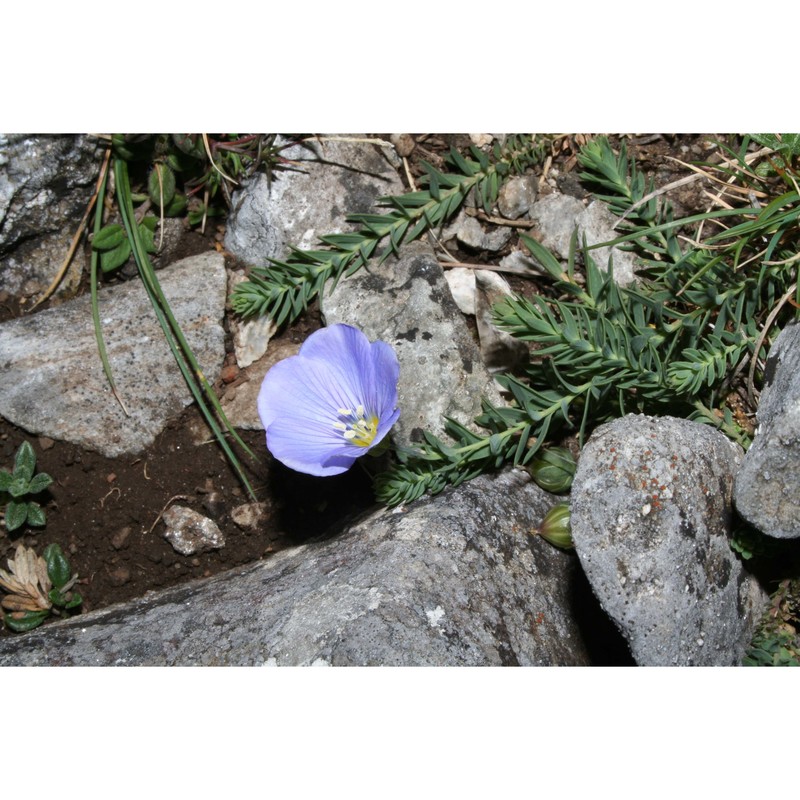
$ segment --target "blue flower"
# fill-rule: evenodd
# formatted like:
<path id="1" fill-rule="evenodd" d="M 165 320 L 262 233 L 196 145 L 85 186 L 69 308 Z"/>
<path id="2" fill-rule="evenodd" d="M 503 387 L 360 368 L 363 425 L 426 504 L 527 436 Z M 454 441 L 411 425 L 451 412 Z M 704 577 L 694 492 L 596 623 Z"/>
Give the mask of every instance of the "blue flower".
<path id="1" fill-rule="evenodd" d="M 397 407 L 398 360 L 391 346 L 381 340 L 371 343 L 362 332 L 348 325 L 336 324 L 315 332 L 303 344 L 298 354 L 275 364 L 265 376 L 257 401 L 259 415 L 266 431 L 267 447 L 275 458 L 294 470 L 317 476 L 339 475 L 349 469 L 356 459 L 380 443 L 400 416 Z"/>

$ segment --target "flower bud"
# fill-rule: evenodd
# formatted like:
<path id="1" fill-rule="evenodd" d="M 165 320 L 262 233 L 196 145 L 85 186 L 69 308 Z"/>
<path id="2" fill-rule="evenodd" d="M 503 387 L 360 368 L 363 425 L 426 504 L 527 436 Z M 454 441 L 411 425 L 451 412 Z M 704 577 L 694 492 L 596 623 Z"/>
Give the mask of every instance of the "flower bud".
<path id="1" fill-rule="evenodd" d="M 531 535 L 540 535 L 551 544 L 562 549 L 572 549 L 574 546 L 571 534 L 570 523 L 570 509 L 568 503 L 559 503 L 552 507 L 538 528 L 531 531 Z"/>
<path id="2" fill-rule="evenodd" d="M 575 459 L 569 450 L 563 447 L 542 448 L 537 458 L 533 460 L 528 468 L 533 479 L 543 490 L 554 493 L 563 493 L 570 490 L 577 465 Z"/>

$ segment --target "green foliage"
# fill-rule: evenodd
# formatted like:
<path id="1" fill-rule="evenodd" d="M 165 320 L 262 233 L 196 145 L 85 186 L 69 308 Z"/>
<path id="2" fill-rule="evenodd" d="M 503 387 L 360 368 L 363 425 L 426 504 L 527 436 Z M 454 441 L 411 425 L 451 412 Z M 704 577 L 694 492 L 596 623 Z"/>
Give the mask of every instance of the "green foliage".
<path id="1" fill-rule="evenodd" d="M 434 493 L 504 464 L 528 465 L 544 443 L 577 428 L 580 443 L 593 426 L 626 413 L 673 414 L 716 425 L 746 448 L 750 440 L 725 403 L 732 376 L 755 352 L 767 315 L 777 313 L 776 304 L 795 290 L 800 206 L 797 190 L 782 193 L 759 209 L 747 206 L 674 220 L 670 205 L 656 197 L 645 198 L 654 189 L 627 158 L 624 142 L 616 156 L 605 138 L 588 143 L 579 155 L 582 179 L 620 218 L 619 227 L 625 234 L 612 242 L 583 248 L 583 277 L 576 272 L 577 241 L 575 235 L 566 268 L 535 239 L 522 235 L 522 241 L 553 281 L 551 291 L 529 298 L 513 297 L 494 307 L 497 326 L 534 346 L 534 357 L 521 373 L 496 376 L 512 400 L 510 407 L 498 408 L 484 402 L 482 415 L 474 422 L 486 431 L 482 436 L 450 420 L 445 429 L 451 443 L 429 435 L 415 451 L 398 454 L 398 464 L 376 480 L 377 499 L 392 505 L 413 500 L 425 492 Z M 606 274 L 595 265 L 590 250 L 604 244 L 619 244 L 635 251 L 642 266 L 639 283 L 623 289 L 613 280 L 613 263 Z M 678 235 L 689 224 L 731 217 L 734 225 L 697 243 Z M 743 151 L 733 175 L 769 197 L 776 184 L 763 183 L 745 168 Z M 788 309 L 780 320 L 791 318 Z"/>
<path id="2" fill-rule="evenodd" d="M 740 555 L 742 559 L 748 561 L 752 559 L 760 559 L 777 556 L 786 545 L 782 542 L 763 534 L 748 524 L 742 523 L 732 531 L 730 544 L 732 549 Z"/>
<path id="3" fill-rule="evenodd" d="M 775 151 L 773 156 L 766 160 L 756 168 L 756 174 L 763 178 L 773 175 L 779 175 L 784 178 L 787 171 L 796 173 L 797 162 L 800 157 L 800 134 L 751 134 L 752 139 L 764 147 L 769 147 Z M 791 181 L 787 181 L 787 185 L 791 185 Z"/>
<path id="4" fill-rule="evenodd" d="M 281 146 L 274 146 L 275 136 L 226 134 L 206 137 L 207 149 L 201 134 L 113 135 L 112 142 L 115 154 L 127 164 L 131 173 L 144 171 L 140 178 L 146 191 L 139 194 L 130 192 L 134 204 L 149 203 L 155 208 L 159 216 L 148 214 L 138 221 L 139 235 L 147 253 L 157 252 L 154 234 L 160 216 L 172 217 L 186 214 L 191 225 L 203 224 L 208 217 L 223 215 L 230 200 L 229 187 L 263 167 L 269 172 L 282 167 Z M 133 252 L 125 227 L 117 223 L 110 223 L 95 231 L 92 241 L 93 250 L 100 255 L 100 267 L 104 273 L 112 272 L 126 263 Z"/>
<path id="5" fill-rule="evenodd" d="M 131 245 L 124 227 L 115 223 L 104 226 L 94 237 L 92 241 L 92 248 L 98 252 L 100 257 L 100 267 L 104 273 L 112 272 L 126 263 L 132 252 Z M 139 223 L 139 232 L 148 253 L 156 253 L 153 234 L 157 221 L 156 217 L 148 216 Z"/>
<path id="6" fill-rule="evenodd" d="M 10 533 L 25 524 L 40 527 L 46 525 L 46 514 L 38 503 L 26 498 L 43 492 L 52 482 L 52 478 L 45 473 L 35 474 L 36 457 L 30 442 L 24 441 L 17 450 L 13 471 L 0 470 L 0 504 L 5 504 L 5 526 Z"/>
<path id="7" fill-rule="evenodd" d="M 231 299 L 234 310 L 242 316 L 270 315 L 278 325 L 295 320 L 330 281 L 333 287 L 341 277 L 355 273 L 374 256 L 379 266 L 391 253 L 397 253 L 401 244 L 415 240 L 425 232 L 443 224 L 455 214 L 471 192 L 488 212 L 494 204 L 503 182 L 513 174 L 522 172 L 543 158 L 544 142 L 525 137 L 512 137 L 502 146 L 497 144 L 490 156 L 474 146 L 470 149 L 471 157 L 465 157 L 453 148 L 446 161 L 454 172 L 443 173 L 423 161 L 426 176 L 420 181 L 424 189 L 399 196 L 381 198 L 381 206 L 390 210 L 383 214 L 360 214 L 349 216 L 349 221 L 361 226 L 357 232 L 323 236 L 320 240 L 322 247 L 316 250 L 293 249 L 287 261 L 270 260 L 270 266 L 252 269 L 249 280 L 237 285 Z M 379 251 L 380 242 L 389 239 L 385 247 Z"/>
<path id="8" fill-rule="evenodd" d="M 47 572 L 53 587 L 48 593 L 48 597 L 55 607 L 65 610 L 70 610 L 76 608 L 83 602 L 79 593 L 72 590 L 76 577 L 72 575 L 70 565 L 68 560 L 58 544 L 52 543 L 45 548 L 43 555 L 47 566 Z"/>
<path id="9" fill-rule="evenodd" d="M 759 144 L 766 147 L 770 147 L 777 152 L 793 157 L 800 156 L 800 134 L 795 133 L 791 134 L 751 134 L 751 138 Z"/>
<path id="10" fill-rule="evenodd" d="M 101 328 L 98 305 L 98 272 L 110 273 L 122 266 L 133 256 L 154 311 L 183 376 L 222 449 L 250 495 L 254 495 L 240 463 L 226 438 L 226 433 L 252 458 L 251 453 L 239 435 L 231 428 L 212 389 L 205 378 L 165 298 L 148 256 L 157 251 L 155 233 L 160 217 L 145 212 L 152 206 L 161 217 L 186 214 L 191 224 L 204 223 L 207 217 L 224 213 L 219 200 L 229 203 L 229 187 L 263 167 L 268 173 L 284 166 L 280 151 L 287 145 L 275 146 L 275 135 L 245 135 L 231 134 L 211 135 L 189 134 L 129 135 L 120 134 L 110 137 L 114 157 L 112 170 L 116 186 L 116 210 L 121 221 L 103 224 L 108 174 L 107 161 L 98 194 L 93 234 L 90 278 L 93 322 L 103 368 L 113 392 L 124 412 L 128 412 L 115 386 Z"/>
<path id="11" fill-rule="evenodd" d="M 800 637 L 797 630 L 800 625 L 800 580 L 783 580 L 771 599 L 770 607 L 758 628 L 742 661 L 743 666 L 800 666 Z"/>
<path id="12" fill-rule="evenodd" d="M 112 136 L 112 143 L 117 156 L 128 163 L 133 174 L 138 166 L 145 168 L 146 194 L 134 196 L 134 201 L 141 202 L 147 199 L 167 216 L 177 216 L 187 212 L 190 224 L 201 224 L 207 217 L 221 215 L 230 201 L 230 186 L 253 174 L 260 169 L 266 169 L 268 176 L 273 170 L 285 168 L 285 161 L 280 154 L 285 145 L 275 145 L 276 135 L 254 134 L 219 134 L 213 135 L 189 134 L 121 135 Z"/>
<path id="13" fill-rule="evenodd" d="M 528 468 L 532 478 L 541 488 L 552 493 L 565 493 L 570 490 L 577 467 L 576 459 L 566 447 L 551 447 L 541 449 Z"/>
<path id="14" fill-rule="evenodd" d="M 193 397 L 219 444 L 249 495 L 255 500 L 255 495 L 238 458 L 226 439 L 226 432 L 253 459 L 253 454 L 229 422 L 213 389 L 205 377 L 181 328 L 170 307 L 147 253 L 148 240 L 142 236 L 141 227 L 136 223 L 127 162 L 117 157 L 113 162 L 118 204 L 123 222 L 144 287 L 171 351 Z"/>

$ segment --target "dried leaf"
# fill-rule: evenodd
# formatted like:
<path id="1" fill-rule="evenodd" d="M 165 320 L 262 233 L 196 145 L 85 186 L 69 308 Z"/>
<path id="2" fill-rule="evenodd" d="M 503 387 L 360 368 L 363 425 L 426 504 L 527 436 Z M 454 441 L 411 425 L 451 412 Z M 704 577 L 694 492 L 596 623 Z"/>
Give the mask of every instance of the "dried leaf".
<path id="1" fill-rule="evenodd" d="M 18 544 L 14 558 L 8 560 L 10 574 L 0 569 L 0 586 L 10 593 L 0 604 L 5 608 L 17 611 L 37 611 L 48 610 L 53 606 L 47 596 L 52 587 L 47 572 L 47 567 L 44 559 L 36 555 L 34 550 Z"/>
<path id="2" fill-rule="evenodd" d="M 50 609 L 50 605 L 44 606 L 32 598 L 14 594 L 6 596 L 0 601 L 0 605 L 4 608 L 11 611 L 38 611 Z"/>

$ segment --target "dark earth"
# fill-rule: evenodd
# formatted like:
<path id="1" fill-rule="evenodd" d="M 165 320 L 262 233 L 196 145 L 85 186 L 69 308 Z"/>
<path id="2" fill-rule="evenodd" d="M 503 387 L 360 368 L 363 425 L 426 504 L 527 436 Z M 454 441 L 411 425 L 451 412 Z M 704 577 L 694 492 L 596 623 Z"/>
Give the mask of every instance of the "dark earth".
<path id="1" fill-rule="evenodd" d="M 258 499 L 266 503 L 266 514 L 255 530 L 240 529 L 231 519 L 231 510 L 249 499 L 215 441 L 196 446 L 191 428 L 201 421 L 199 412 L 192 405 L 163 431 L 152 447 L 137 457 L 109 459 L 71 444 L 33 437 L 0 418 L 0 467 L 11 470 L 17 447 L 27 438 L 37 455 L 37 472 L 47 472 L 54 482 L 39 498 L 46 511 L 47 523 L 43 529 L 26 528 L 0 536 L 0 566 L 4 567 L 20 541 L 40 553 L 51 542 L 59 543 L 79 576 L 77 588 L 83 598 L 82 611 L 93 610 L 256 561 L 317 535 L 375 504 L 369 477 L 357 466 L 340 477 L 316 478 L 293 472 L 273 460 L 265 448 L 264 432 L 240 432 L 258 458 L 255 462 L 239 454 Z M 642 169 L 654 177 L 657 187 L 689 172 L 670 160 L 666 156 L 695 161 L 709 157 L 705 135 L 628 137 L 627 147 Z M 173 503 L 186 505 L 216 521 L 225 536 L 227 544 L 219 550 L 189 557 L 178 554 L 163 537 L 162 512 Z M 443 168 L 442 158 L 451 144 L 462 147 L 470 142 L 466 136 L 418 135 L 408 163 L 413 176 L 422 175 L 419 158 Z M 586 196 L 576 176 L 580 137 L 563 137 L 551 163 L 559 168 L 558 189 L 565 193 Z M 213 248 L 220 250 L 225 225 L 209 226 L 204 235 L 188 226 L 175 260 Z M 669 195 L 677 215 L 703 210 L 708 203 L 697 182 Z M 274 336 L 300 342 L 322 325 L 316 302 L 298 322 Z M 215 389 L 220 395 L 228 385 L 236 385 L 237 370 L 230 335 L 226 367 Z M 457 260 L 470 263 L 496 263 L 505 253 L 464 252 L 450 248 Z M 538 290 L 535 281 L 506 276 L 515 291 L 530 294 Z M 7 297 L 0 302 L 0 321 L 19 315 L 20 309 Z M 0 635 L 15 635 L 4 628 Z"/>

